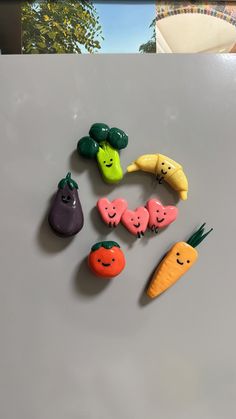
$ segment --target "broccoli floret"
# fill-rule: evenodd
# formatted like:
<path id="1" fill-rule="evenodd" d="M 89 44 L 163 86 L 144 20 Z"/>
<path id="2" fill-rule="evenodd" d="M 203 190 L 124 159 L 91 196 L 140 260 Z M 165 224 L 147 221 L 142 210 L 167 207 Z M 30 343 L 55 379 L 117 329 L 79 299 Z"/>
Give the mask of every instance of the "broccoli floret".
<path id="1" fill-rule="evenodd" d="M 106 124 L 100 123 L 94 123 L 90 129 L 89 136 L 80 139 L 77 146 L 78 153 L 84 157 L 93 158 L 96 156 L 99 167 L 105 181 L 109 183 L 115 183 L 121 180 L 123 176 L 122 169 L 120 163 L 119 150 L 126 147 L 128 143 L 128 136 L 121 130 L 117 128 L 109 128 Z"/>
<path id="2" fill-rule="evenodd" d="M 91 137 L 87 136 L 82 138 L 78 141 L 77 148 L 78 153 L 84 157 L 91 158 L 95 158 L 99 150 L 99 146 L 97 142 L 92 139 Z"/>
<path id="3" fill-rule="evenodd" d="M 111 128 L 108 135 L 108 142 L 116 149 L 120 150 L 127 147 L 128 143 L 128 136 L 121 130 L 117 128 Z"/>
<path id="4" fill-rule="evenodd" d="M 105 124 L 101 123 L 96 123 L 92 125 L 89 132 L 90 137 L 91 137 L 96 141 L 99 143 L 103 141 L 107 140 L 109 132 L 109 126 Z"/>

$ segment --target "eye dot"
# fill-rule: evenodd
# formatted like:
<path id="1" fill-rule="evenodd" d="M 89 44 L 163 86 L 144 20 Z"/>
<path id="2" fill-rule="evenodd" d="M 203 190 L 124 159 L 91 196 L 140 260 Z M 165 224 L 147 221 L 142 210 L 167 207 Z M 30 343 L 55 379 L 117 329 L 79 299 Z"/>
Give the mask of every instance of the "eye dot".
<path id="1" fill-rule="evenodd" d="M 166 215 L 166 212 L 164 212 L 164 215 Z"/>
<path id="2" fill-rule="evenodd" d="M 133 221 L 133 218 L 131 218 L 131 221 Z"/>
<path id="3" fill-rule="evenodd" d="M 137 218 L 140 219 L 139 215 Z"/>
<path id="4" fill-rule="evenodd" d="M 175 254 L 178 256 L 181 254 L 178 252 Z"/>
<path id="5" fill-rule="evenodd" d="M 187 263 L 190 263 L 190 260 L 187 260 Z"/>
<path id="6" fill-rule="evenodd" d="M 113 207 L 114 211 L 116 208 L 114 205 Z"/>
<path id="7" fill-rule="evenodd" d="M 107 161 L 103 161 L 104 165 L 106 162 Z"/>
<path id="8" fill-rule="evenodd" d="M 162 162 L 162 166 L 163 165 L 166 163 Z"/>
<path id="9" fill-rule="evenodd" d="M 97 262 L 101 262 L 101 259 L 97 259 Z"/>
<path id="10" fill-rule="evenodd" d="M 109 207 L 105 207 L 105 210 L 109 209 L 107 208 Z"/>
<path id="11" fill-rule="evenodd" d="M 110 160 L 111 161 L 113 161 L 112 157 Z"/>
<path id="12" fill-rule="evenodd" d="M 156 212 L 159 212 L 159 210 L 156 210 Z"/>
<path id="13" fill-rule="evenodd" d="M 115 260 L 113 257 L 112 259 L 113 263 Z"/>
<path id="14" fill-rule="evenodd" d="M 169 171 L 171 168 L 172 167 L 168 167 Z"/>

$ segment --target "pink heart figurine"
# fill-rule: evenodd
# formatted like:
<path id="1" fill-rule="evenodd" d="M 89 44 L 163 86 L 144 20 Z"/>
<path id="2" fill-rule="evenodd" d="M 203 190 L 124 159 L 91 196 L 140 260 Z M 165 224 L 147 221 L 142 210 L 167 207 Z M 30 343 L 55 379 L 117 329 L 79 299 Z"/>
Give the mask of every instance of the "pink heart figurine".
<path id="1" fill-rule="evenodd" d="M 146 231 L 148 224 L 149 218 L 149 214 L 148 210 L 144 207 L 139 207 L 134 211 L 127 209 L 124 212 L 121 219 L 122 224 L 124 225 L 131 234 L 135 235 L 139 238 L 144 235 L 145 230 Z"/>
<path id="2" fill-rule="evenodd" d="M 105 198 L 100 198 L 97 202 L 97 207 L 100 214 L 104 222 L 110 227 L 116 227 L 119 223 L 121 219 L 121 216 L 128 206 L 127 201 L 121 198 L 110 201 L 107 198 L 103 197 Z"/>
<path id="3" fill-rule="evenodd" d="M 163 228 L 167 226 L 176 220 L 178 213 L 178 208 L 174 206 L 166 206 L 162 205 L 162 203 L 156 199 L 151 199 L 147 202 L 146 207 L 149 213 L 149 227 L 153 232 L 158 233 L 158 228 Z"/>

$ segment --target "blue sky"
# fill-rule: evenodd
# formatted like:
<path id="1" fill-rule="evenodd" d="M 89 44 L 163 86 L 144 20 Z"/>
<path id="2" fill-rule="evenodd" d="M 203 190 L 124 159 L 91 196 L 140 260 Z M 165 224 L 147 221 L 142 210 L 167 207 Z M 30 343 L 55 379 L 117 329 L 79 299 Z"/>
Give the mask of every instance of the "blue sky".
<path id="1" fill-rule="evenodd" d="M 151 38 L 153 31 L 149 26 L 155 16 L 155 2 L 151 3 L 118 3 L 110 1 L 102 3 L 94 2 L 98 13 L 103 31 L 103 35 L 105 39 L 102 43 L 99 52 L 106 53 L 133 53 L 138 52 L 139 46 L 147 41 Z"/>

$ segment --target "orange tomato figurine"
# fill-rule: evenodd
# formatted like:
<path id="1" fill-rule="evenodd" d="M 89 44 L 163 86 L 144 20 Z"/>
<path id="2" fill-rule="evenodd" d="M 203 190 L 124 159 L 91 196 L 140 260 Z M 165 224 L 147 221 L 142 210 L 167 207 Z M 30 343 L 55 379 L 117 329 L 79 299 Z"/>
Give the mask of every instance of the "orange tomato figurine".
<path id="1" fill-rule="evenodd" d="M 125 266 L 125 258 L 123 253 L 120 248 L 119 244 L 113 241 L 105 241 L 94 244 L 91 251 L 88 257 L 88 263 L 90 268 L 94 274 L 100 277 L 105 278 L 112 278 L 120 274 L 123 270 Z"/>

